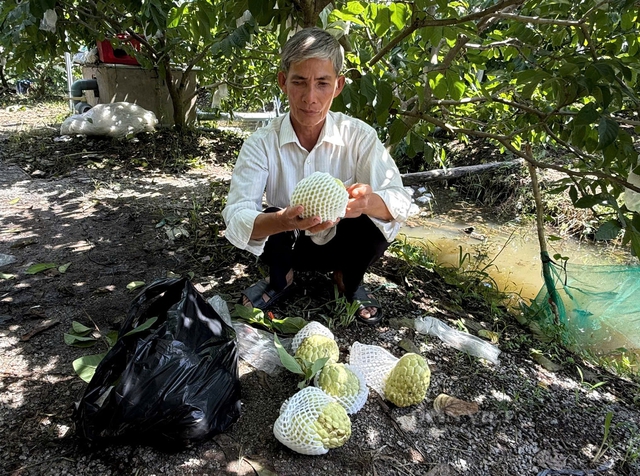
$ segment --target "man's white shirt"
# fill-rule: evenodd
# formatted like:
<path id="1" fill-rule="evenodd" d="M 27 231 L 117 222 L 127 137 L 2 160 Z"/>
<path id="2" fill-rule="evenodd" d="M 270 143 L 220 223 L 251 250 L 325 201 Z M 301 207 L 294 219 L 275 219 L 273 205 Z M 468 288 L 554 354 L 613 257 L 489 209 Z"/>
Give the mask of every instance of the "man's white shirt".
<path id="1" fill-rule="evenodd" d="M 317 144 L 311 151 L 307 151 L 300 143 L 291 124 L 289 114 L 276 118 L 246 139 L 240 151 L 234 171 L 226 207 L 223 211 L 223 217 L 227 226 L 225 236 L 235 246 L 258 255 L 262 254 L 266 239 L 250 240 L 255 219 L 264 209 L 263 198 L 268 206 L 283 208 L 289 206 L 292 192 L 299 181 L 317 171 L 328 173 L 339 179 L 347 186 L 357 183 L 369 184 L 375 193 L 382 198 L 394 219 L 390 222 L 369 217 L 389 242 L 397 235 L 401 224 L 407 219 L 411 203 L 410 195 L 403 186 L 397 166 L 378 138 L 374 129 L 362 121 L 343 114 L 329 111 Z M 318 244 L 326 243 L 335 236 L 336 229 L 333 227 L 311 237 Z"/>

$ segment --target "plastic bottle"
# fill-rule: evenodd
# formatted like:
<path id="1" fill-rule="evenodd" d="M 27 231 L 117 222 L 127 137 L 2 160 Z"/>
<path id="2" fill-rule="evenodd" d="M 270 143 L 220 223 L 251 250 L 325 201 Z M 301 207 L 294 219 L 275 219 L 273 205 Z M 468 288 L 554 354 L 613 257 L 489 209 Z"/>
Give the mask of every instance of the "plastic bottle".
<path id="1" fill-rule="evenodd" d="M 415 320 L 415 328 L 417 332 L 437 336 L 445 343 L 457 349 L 465 352 L 471 355 L 488 360 L 495 365 L 499 365 L 498 357 L 501 352 L 498 347 L 476 336 L 453 329 L 438 319 L 428 316 L 424 316 Z"/>

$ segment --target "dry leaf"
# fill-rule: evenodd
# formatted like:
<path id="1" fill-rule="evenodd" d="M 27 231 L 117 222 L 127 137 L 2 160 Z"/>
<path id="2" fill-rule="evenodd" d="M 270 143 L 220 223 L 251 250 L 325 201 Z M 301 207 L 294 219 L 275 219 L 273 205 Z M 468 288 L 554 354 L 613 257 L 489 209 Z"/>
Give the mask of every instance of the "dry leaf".
<path id="1" fill-rule="evenodd" d="M 450 416 L 456 417 L 466 415 L 471 415 L 477 413 L 479 409 L 478 403 L 472 402 L 468 402 L 445 394 L 441 394 L 434 400 L 434 408 L 436 411 L 443 412 Z"/>
<path id="2" fill-rule="evenodd" d="M 488 339 L 492 344 L 498 344 L 499 342 L 500 334 L 496 332 L 491 331 L 484 329 L 482 329 L 478 331 L 478 336 Z"/>

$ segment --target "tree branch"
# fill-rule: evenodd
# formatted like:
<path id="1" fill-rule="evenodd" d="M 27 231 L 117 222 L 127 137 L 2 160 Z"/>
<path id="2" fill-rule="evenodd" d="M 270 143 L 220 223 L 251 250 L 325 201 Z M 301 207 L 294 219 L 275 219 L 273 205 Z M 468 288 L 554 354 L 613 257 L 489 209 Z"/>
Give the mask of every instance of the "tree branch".
<path id="1" fill-rule="evenodd" d="M 401 42 L 408 36 L 418 29 L 433 26 L 444 26 L 455 25 L 479 19 L 488 16 L 495 16 L 494 13 L 509 6 L 523 3 L 525 0 L 505 0 L 497 4 L 484 10 L 457 18 L 439 19 L 427 19 L 417 17 L 395 37 L 376 54 L 369 62 L 369 66 L 373 66 L 385 55 Z"/>
<path id="2" fill-rule="evenodd" d="M 522 158 L 535 167 L 554 170 L 562 173 L 570 177 L 596 177 L 607 180 L 636 192 L 640 193 L 640 187 L 632 184 L 622 178 L 604 173 L 596 170 L 592 171 L 577 171 L 553 164 L 550 164 L 537 161 L 513 145 L 509 137 L 466 128 L 460 128 L 447 123 L 427 114 L 417 114 L 409 112 L 399 113 L 410 117 L 417 117 L 428 122 L 457 134 L 463 134 L 475 137 L 491 139 L 498 142 L 515 155 Z"/>

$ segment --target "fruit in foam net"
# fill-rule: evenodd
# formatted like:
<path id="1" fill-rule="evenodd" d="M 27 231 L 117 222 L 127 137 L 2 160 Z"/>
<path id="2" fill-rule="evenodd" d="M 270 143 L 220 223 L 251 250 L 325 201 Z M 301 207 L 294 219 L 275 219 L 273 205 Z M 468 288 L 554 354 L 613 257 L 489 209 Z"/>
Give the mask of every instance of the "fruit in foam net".
<path id="1" fill-rule="evenodd" d="M 296 185 L 291 198 L 291 206 L 303 205 L 304 210 L 301 218 L 306 218 L 316 216 L 320 216 L 323 222 L 328 220 L 333 221 L 344 216 L 349 196 L 343 184 L 340 180 L 335 178 L 328 173 L 318 172 L 314 172 L 313 174 L 303 179 Z"/>
<path id="2" fill-rule="evenodd" d="M 315 334 L 307 337 L 301 342 L 295 353 L 295 357 L 305 360 L 312 363 L 321 358 L 328 358 L 327 364 L 336 363 L 339 358 L 339 349 L 337 343 L 332 339 L 323 335 Z"/>

